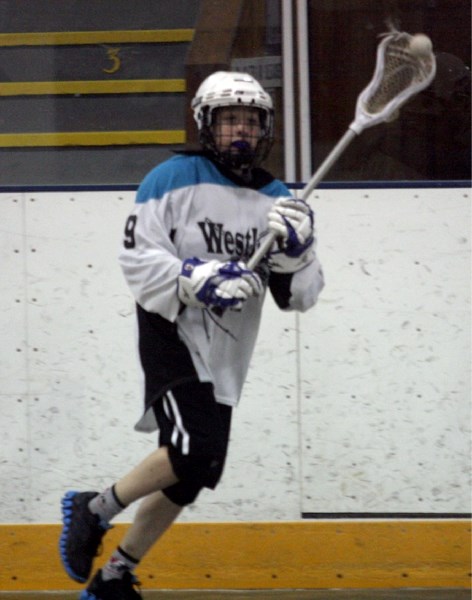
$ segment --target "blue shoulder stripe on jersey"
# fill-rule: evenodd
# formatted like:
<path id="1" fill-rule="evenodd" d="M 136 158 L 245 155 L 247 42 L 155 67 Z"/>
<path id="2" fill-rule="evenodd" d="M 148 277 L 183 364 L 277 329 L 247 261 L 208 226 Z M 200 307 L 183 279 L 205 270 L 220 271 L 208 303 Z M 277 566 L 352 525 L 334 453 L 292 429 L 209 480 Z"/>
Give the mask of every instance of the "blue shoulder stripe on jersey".
<path id="1" fill-rule="evenodd" d="M 224 176 L 211 161 L 201 155 L 176 155 L 153 169 L 146 175 L 138 189 L 136 197 L 136 203 L 145 203 L 150 199 L 159 200 L 167 193 L 182 188 L 206 183 L 231 187 L 239 186 Z M 290 196 L 288 189 L 281 181 L 275 179 L 257 191 L 271 197 Z"/>
<path id="2" fill-rule="evenodd" d="M 257 191 L 271 197 L 276 198 L 281 196 L 286 197 L 291 197 L 293 194 L 289 190 L 287 186 L 278 179 L 275 179 Z"/>
<path id="3" fill-rule="evenodd" d="M 196 155 L 177 155 L 162 163 L 149 172 L 143 180 L 138 189 L 136 199 L 136 203 L 144 203 L 151 199 L 160 199 L 167 193 L 185 187 L 206 183 L 217 184 L 231 186 L 236 185 L 227 180 L 209 160 L 204 157 Z"/>

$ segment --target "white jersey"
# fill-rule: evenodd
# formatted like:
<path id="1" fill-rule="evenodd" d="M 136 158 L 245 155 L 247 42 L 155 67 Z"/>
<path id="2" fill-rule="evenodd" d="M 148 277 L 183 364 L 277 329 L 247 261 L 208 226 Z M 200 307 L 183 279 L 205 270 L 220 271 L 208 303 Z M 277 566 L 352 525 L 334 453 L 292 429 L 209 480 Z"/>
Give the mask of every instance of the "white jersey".
<path id="1" fill-rule="evenodd" d="M 207 309 L 183 307 L 177 295 L 177 281 L 184 259 L 194 257 L 204 260 L 216 259 L 223 262 L 235 257 L 247 260 L 257 246 L 260 236 L 267 231 L 267 214 L 276 197 L 291 196 L 285 185 L 261 169 L 257 170 L 256 182 L 250 187 L 200 153 L 177 155 L 153 169 L 144 179 L 137 192 L 135 207 L 127 221 L 123 246 L 119 258 L 125 277 L 137 303 L 147 312 L 157 314 L 169 322 L 176 324 L 179 338 L 187 347 L 200 381 L 213 383 L 216 401 L 233 407 L 238 402 L 254 348 L 260 321 L 264 295 L 248 298 L 241 311 L 226 310 L 222 316 L 217 316 Z M 304 311 L 314 304 L 323 285 L 321 270 L 316 258 L 300 271 L 292 275 L 278 275 L 280 294 L 276 283 L 270 287 L 276 301 L 283 309 Z M 147 430 L 150 426 L 143 421 L 137 428 Z M 173 382 L 162 382 L 167 388 Z"/>

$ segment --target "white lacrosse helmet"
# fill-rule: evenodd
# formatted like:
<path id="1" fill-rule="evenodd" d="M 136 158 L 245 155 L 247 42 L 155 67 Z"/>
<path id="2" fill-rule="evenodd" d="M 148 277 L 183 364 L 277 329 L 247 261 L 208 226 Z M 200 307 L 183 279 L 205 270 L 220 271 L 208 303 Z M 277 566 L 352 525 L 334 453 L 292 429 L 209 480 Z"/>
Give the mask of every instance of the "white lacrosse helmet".
<path id="1" fill-rule="evenodd" d="M 249 74 L 236 72 L 218 71 L 206 78 L 199 87 L 191 103 L 198 129 L 200 142 L 204 148 L 212 153 L 217 160 L 224 163 L 231 168 L 250 167 L 258 166 L 267 156 L 273 143 L 273 103 L 271 98 L 256 79 Z M 244 106 L 259 109 L 261 120 L 261 134 L 255 151 L 240 156 L 219 151 L 216 146 L 211 127 L 214 122 L 214 113 L 215 109 L 231 106 Z"/>

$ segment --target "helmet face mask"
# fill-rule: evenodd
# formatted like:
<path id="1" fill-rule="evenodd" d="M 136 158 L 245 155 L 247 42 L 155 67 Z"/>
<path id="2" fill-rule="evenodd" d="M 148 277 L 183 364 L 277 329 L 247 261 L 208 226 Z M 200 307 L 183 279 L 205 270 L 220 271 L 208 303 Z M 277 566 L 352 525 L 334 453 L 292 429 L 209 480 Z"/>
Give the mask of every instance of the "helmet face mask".
<path id="1" fill-rule="evenodd" d="M 254 78 L 250 75 L 242 73 L 220 71 L 208 77 L 200 86 L 192 102 L 192 106 L 199 131 L 199 140 L 204 149 L 208 151 L 220 162 L 232 169 L 239 170 L 248 170 L 258 165 L 267 157 L 273 142 L 273 107 L 271 98 Z"/>

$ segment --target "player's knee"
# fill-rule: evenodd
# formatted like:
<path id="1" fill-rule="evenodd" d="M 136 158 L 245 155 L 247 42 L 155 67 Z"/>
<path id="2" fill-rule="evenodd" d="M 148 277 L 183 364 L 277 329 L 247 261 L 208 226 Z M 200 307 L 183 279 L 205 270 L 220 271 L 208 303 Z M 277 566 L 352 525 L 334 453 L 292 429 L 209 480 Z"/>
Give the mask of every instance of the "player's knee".
<path id="1" fill-rule="evenodd" d="M 175 473 L 180 482 L 186 482 L 197 487 L 207 487 L 214 489 L 221 477 L 225 460 L 225 453 L 223 450 L 219 452 L 215 451 L 210 454 L 194 454 L 184 455 L 171 446 L 169 449 L 169 457 Z"/>
<path id="2" fill-rule="evenodd" d="M 177 483 L 163 490 L 163 492 L 171 501 L 179 506 L 185 506 L 193 503 L 200 492 L 204 487 L 214 489 L 217 485 L 221 477 L 225 460 L 225 453 L 200 456 L 191 456 L 183 455 L 177 451 L 173 447 L 169 447 L 169 456 L 175 473 L 179 480 Z"/>
<path id="3" fill-rule="evenodd" d="M 192 504 L 195 500 L 203 487 L 194 483 L 182 481 L 162 490 L 165 496 L 175 504 L 182 507 Z"/>

